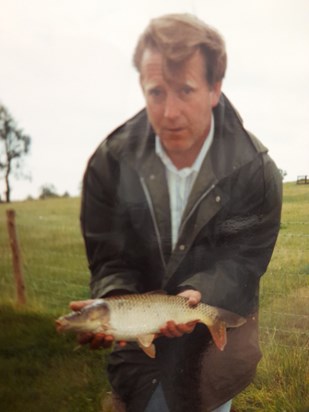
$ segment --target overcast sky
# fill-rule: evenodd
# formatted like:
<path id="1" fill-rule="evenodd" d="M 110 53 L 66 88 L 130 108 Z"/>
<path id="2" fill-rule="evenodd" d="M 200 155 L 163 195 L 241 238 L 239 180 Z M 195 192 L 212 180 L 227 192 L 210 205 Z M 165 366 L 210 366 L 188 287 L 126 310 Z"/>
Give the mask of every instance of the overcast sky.
<path id="1" fill-rule="evenodd" d="M 72 195 L 78 194 L 82 177 L 88 158 L 106 135 L 143 107 L 143 99 L 131 58 L 137 39 L 151 18 L 170 12 L 191 12 L 219 30 L 225 39 L 228 53 L 228 68 L 223 90 L 242 115 L 246 127 L 260 138 L 268 148 L 278 167 L 287 171 L 286 180 L 296 180 L 297 175 L 309 174 L 309 49 L 309 0 L 74 0 L 0 0 L 0 102 L 6 106 L 19 125 L 32 139 L 31 152 L 25 165 L 32 176 L 32 181 L 12 181 L 12 199 L 22 199 L 30 195 L 37 198 L 41 185 L 53 184 L 60 195 L 67 191 Z M 0 195 L 4 190 L 3 181 L 0 181 Z"/>

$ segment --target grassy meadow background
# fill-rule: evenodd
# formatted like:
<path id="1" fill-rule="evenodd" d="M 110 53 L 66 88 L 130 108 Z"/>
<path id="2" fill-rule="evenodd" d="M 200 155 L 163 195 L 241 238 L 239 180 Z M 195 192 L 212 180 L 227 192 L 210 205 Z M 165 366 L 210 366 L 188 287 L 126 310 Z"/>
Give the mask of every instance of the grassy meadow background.
<path id="1" fill-rule="evenodd" d="M 76 198 L 57 198 L 55 199 L 17 202 L 10 205 L 0 204 L 0 411 L 7 412 L 95 412 L 102 411 L 102 401 L 108 388 L 105 371 L 107 353 L 103 350 L 91 351 L 86 348 L 76 350 L 75 337 L 58 335 L 54 327 L 54 319 L 67 312 L 70 300 L 87 298 L 89 277 L 79 225 L 79 212 L 80 200 Z M 255 381 L 249 388 L 235 399 L 234 406 L 238 412 L 309 412 L 309 185 L 298 185 L 288 182 L 284 187 L 284 197 L 282 221 L 278 242 L 269 268 L 261 283 L 261 344 L 264 357 L 260 363 Z M 10 250 L 6 226 L 6 211 L 9 207 L 16 210 L 18 233 L 21 246 L 27 292 L 27 305 L 20 307 L 16 306 Z"/>

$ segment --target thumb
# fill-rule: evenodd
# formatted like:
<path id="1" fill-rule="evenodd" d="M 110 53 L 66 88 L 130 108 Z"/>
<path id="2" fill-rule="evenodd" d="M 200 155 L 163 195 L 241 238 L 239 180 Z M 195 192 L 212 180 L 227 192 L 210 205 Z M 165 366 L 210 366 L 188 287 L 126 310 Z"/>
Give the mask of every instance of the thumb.
<path id="1" fill-rule="evenodd" d="M 90 299 L 89 300 L 77 301 L 71 301 L 69 305 L 70 309 L 72 309 L 74 311 L 78 311 L 82 309 L 84 307 L 94 302 L 94 300 Z"/>
<path id="2" fill-rule="evenodd" d="M 179 296 L 181 296 L 187 298 L 188 300 L 189 305 L 193 306 L 198 304 L 201 300 L 201 294 L 200 292 L 196 290 L 189 289 L 180 293 Z"/>

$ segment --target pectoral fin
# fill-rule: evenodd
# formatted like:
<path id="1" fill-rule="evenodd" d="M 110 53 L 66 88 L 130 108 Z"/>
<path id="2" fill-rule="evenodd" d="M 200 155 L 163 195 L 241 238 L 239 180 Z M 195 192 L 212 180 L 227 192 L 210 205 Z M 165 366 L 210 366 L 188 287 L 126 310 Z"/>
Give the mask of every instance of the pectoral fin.
<path id="1" fill-rule="evenodd" d="M 155 358 L 156 355 L 155 346 L 153 343 L 153 342 L 155 335 L 153 334 L 149 334 L 147 335 L 143 335 L 137 336 L 137 341 L 139 346 L 149 357 L 154 358 Z"/>
<path id="2" fill-rule="evenodd" d="M 208 327 L 214 342 L 215 343 L 219 350 L 223 351 L 227 341 L 226 330 L 226 326 L 225 322 L 220 321 L 216 321 L 213 325 L 208 325 Z"/>

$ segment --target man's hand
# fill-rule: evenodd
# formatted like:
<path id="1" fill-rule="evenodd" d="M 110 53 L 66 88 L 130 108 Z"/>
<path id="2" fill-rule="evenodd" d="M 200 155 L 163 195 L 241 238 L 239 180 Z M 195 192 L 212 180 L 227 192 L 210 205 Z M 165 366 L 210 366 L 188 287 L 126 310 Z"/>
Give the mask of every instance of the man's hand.
<path id="1" fill-rule="evenodd" d="M 101 333 L 95 334 L 86 332 L 78 334 L 77 339 L 79 344 L 82 345 L 89 344 L 90 348 L 93 349 L 106 348 L 110 348 L 114 342 L 114 339 L 112 335 L 108 335 Z M 70 302 L 70 308 L 74 311 L 80 311 L 84 307 L 94 302 L 95 300 L 91 300 L 75 301 Z M 120 346 L 125 346 L 126 342 L 121 340 L 119 343 Z"/>
<path id="2" fill-rule="evenodd" d="M 194 331 L 193 330 L 198 322 L 199 321 L 195 321 L 184 324 L 177 324 L 173 321 L 169 321 L 164 328 L 160 329 L 161 334 L 167 337 L 171 338 L 176 337 L 180 337 L 184 334 L 188 334 Z M 188 302 L 190 306 L 194 306 L 198 304 L 201 300 L 201 293 L 198 291 L 189 289 L 177 294 L 183 297 L 188 298 Z"/>
<path id="3" fill-rule="evenodd" d="M 200 292 L 196 290 L 187 289 L 177 295 L 183 297 L 188 298 L 188 302 L 190 306 L 194 306 L 201 302 L 201 297 L 202 297 Z"/>
<path id="4" fill-rule="evenodd" d="M 86 333 L 79 333 L 77 337 L 78 343 L 82 345 L 89 344 L 91 349 L 110 348 L 114 342 L 114 338 L 112 335 L 108 335 L 101 333 L 97 333 L 97 334 L 85 332 Z M 190 322 L 185 324 L 177 324 L 173 321 L 168 321 L 166 326 L 160 329 L 161 334 L 167 337 L 179 337 L 185 334 L 191 333 L 194 329 L 196 325 L 197 321 Z M 201 293 L 198 291 L 189 289 L 179 293 L 179 295 L 188 298 L 189 305 L 194 306 L 200 302 L 201 298 Z M 76 301 L 72 301 L 70 304 L 70 308 L 74 311 L 80 311 L 84 307 L 94 302 L 94 300 L 88 299 L 90 300 Z M 122 347 L 126 346 L 126 341 L 119 341 L 118 344 Z"/>

